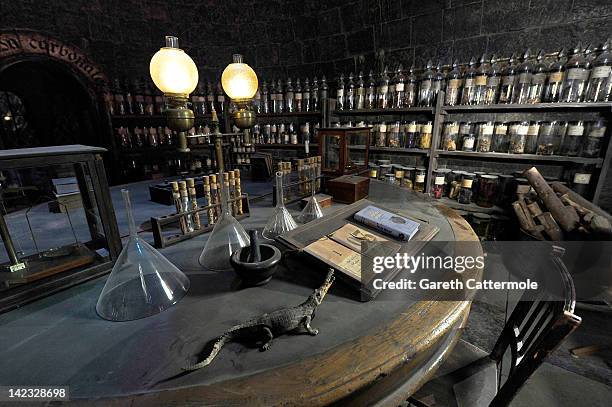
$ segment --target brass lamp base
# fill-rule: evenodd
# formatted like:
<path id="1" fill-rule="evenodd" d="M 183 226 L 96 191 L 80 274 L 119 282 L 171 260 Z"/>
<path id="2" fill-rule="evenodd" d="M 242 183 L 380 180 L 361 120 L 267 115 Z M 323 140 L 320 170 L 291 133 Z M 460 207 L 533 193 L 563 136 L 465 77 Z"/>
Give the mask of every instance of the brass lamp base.
<path id="1" fill-rule="evenodd" d="M 256 116 L 254 112 L 248 110 L 242 109 L 233 113 L 234 122 L 237 127 L 241 129 L 247 129 L 253 127 L 255 123 Z"/>
<path id="2" fill-rule="evenodd" d="M 195 116 L 192 110 L 186 107 L 187 99 L 187 95 L 182 95 L 166 94 L 170 107 L 164 111 L 164 115 L 166 116 L 168 127 L 172 130 L 178 132 L 178 146 L 177 148 L 179 152 L 189 152 L 190 150 L 187 145 L 186 132 L 194 126 Z"/>

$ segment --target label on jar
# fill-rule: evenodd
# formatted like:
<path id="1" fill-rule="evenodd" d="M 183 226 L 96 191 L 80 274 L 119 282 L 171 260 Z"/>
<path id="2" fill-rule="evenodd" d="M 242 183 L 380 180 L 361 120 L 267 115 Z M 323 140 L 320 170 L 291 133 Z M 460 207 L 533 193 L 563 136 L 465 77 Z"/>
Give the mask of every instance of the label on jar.
<path id="1" fill-rule="evenodd" d="M 470 133 L 470 125 L 468 124 L 463 124 L 460 126 L 460 130 L 461 134 L 466 134 Z"/>
<path id="2" fill-rule="evenodd" d="M 206 100 L 210 102 L 214 101 L 214 96 L 212 95 L 208 95 L 206 99 L 208 99 Z M 275 95 L 273 93 L 271 96 L 273 100 Z"/>
<path id="3" fill-rule="evenodd" d="M 605 78 L 609 76 L 612 67 L 610 66 L 601 66 L 593 68 L 591 75 L 591 78 Z"/>
<path id="4" fill-rule="evenodd" d="M 526 133 L 530 136 L 537 136 L 538 134 L 540 125 L 536 124 L 532 125 L 530 125 L 528 129 L 528 133 Z"/>
<path id="5" fill-rule="evenodd" d="M 474 180 L 470 179 L 465 178 L 461 181 L 461 185 L 463 188 L 467 188 L 471 189 L 473 181 Z"/>
<path id="6" fill-rule="evenodd" d="M 590 182 L 591 174 L 585 173 L 577 173 L 574 175 L 573 182 L 575 184 L 579 184 L 588 185 Z"/>
<path id="7" fill-rule="evenodd" d="M 532 84 L 544 84 L 546 79 L 546 74 L 544 73 L 537 73 L 532 76 Z"/>
<path id="8" fill-rule="evenodd" d="M 499 86 L 501 79 L 499 76 L 492 76 L 487 78 L 487 86 L 490 87 L 495 87 Z"/>
<path id="9" fill-rule="evenodd" d="M 405 87 L 404 83 L 397 83 L 395 86 L 395 91 L 398 92 L 402 92 L 404 91 L 404 87 Z"/>
<path id="10" fill-rule="evenodd" d="M 391 85 L 389 85 L 388 90 L 389 93 L 394 93 L 395 91 L 395 85 L 393 84 Z"/>
<path id="11" fill-rule="evenodd" d="M 588 70 L 584 68 L 572 68 L 568 70 L 567 80 L 587 80 L 588 78 Z"/>
<path id="12" fill-rule="evenodd" d="M 599 127 L 595 128 L 592 128 L 589 133 L 588 136 L 590 137 L 594 137 L 599 138 L 603 137 L 605 133 L 606 127 Z"/>
<path id="13" fill-rule="evenodd" d="M 388 86 L 379 86 L 378 89 L 378 93 L 380 94 L 384 94 L 388 93 Z"/>
<path id="14" fill-rule="evenodd" d="M 344 96 L 344 89 L 337 89 L 337 97 L 339 98 L 343 98 Z"/>
<path id="15" fill-rule="evenodd" d="M 475 139 L 472 137 L 465 137 L 463 141 L 463 148 L 466 149 L 472 149 L 474 146 Z"/>
<path id="16" fill-rule="evenodd" d="M 360 96 L 364 95 L 365 93 L 365 88 L 357 88 L 356 90 L 356 94 Z"/>
<path id="17" fill-rule="evenodd" d="M 502 84 L 505 85 L 511 85 L 514 83 L 515 77 L 514 75 L 510 76 L 506 76 L 502 77 Z"/>
<path id="18" fill-rule="evenodd" d="M 454 134 L 458 133 L 459 129 L 459 126 L 455 124 L 447 126 L 447 130 L 448 134 Z"/>
<path id="19" fill-rule="evenodd" d="M 483 125 L 482 128 L 482 134 L 485 135 L 491 135 L 493 134 L 494 126 L 492 125 Z"/>
<path id="20" fill-rule="evenodd" d="M 225 97 L 223 95 L 219 95 L 217 98 L 218 103 L 219 102 L 223 102 L 225 101 Z"/>
<path id="21" fill-rule="evenodd" d="M 487 78 L 486 75 L 478 75 L 480 76 L 476 76 L 476 80 L 475 81 L 477 86 L 486 86 L 487 82 Z"/>
<path id="22" fill-rule="evenodd" d="M 452 89 L 457 89 L 460 87 L 461 83 L 461 79 L 450 79 L 448 82 L 448 87 Z"/>
<path id="23" fill-rule="evenodd" d="M 523 125 L 518 125 L 516 131 L 517 134 L 520 135 L 527 135 L 529 126 Z"/>
<path id="24" fill-rule="evenodd" d="M 495 134 L 502 135 L 503 135 L 507 134 L 507 126 L 505 125 L 499 125 L 495 127 Z"/>
<path id="25" fill-rule="evenodd" d="M 529 73 L 521 73 L 519 76 L 518 82 L 521 83 L 530 83 L 531 81 L 531 74 Z"/>
<path id="26" fill-rule="evenodd" d="M 301 100 L 302 98 L 302 93 L 295 93 L 295 99 L 297 100 Z"/>
<path id="27" fill-rule="evenodd" d="M 432 125 L 430 124 L 426 124 L 422 126 L 421 131 L 422 133 L 426 133 L 427 134 L 432 133 Z"/>
<path id="28" fill-rule="evenodd" d="M 431 80 L 425 80 L 420 83 L 420 89 L 423 90 L 429 90 L 431 87 Z"/>
<path id="29" fill-rule="evenodd" d="M 383 133 L 387 131 L 387 125 L 385 123 L 381 123 L 378 128 L 379 132 Z"/>
<path id="30" fill-rule="evenodd" d="M 580 125 L 569 125 L 568 128 L 567 135 L 572 136 L 582 136 L 584 133 L 584 126 Z"/>
<path id="31" fill-rule="evenodd" d="M 415 182 L 418 183 L 424 183 L 425 179 L 425 174 L 417 174 L 415 178 Z"/>
<path id="32" fill-rule="evenodd" d="M 416 133 L 417 131 L 417 124 L 415 123 L 410 123 L 409 125 L 408 123 L 407 132 L 410 133 Z"/>
<path id="33" fill-rule="evenodd" d="M 436 176 L 434 181 L 435 185 L 441 185 L 445 184 L 445 177 L 443 176 Z"/>
<path id="34" fill-rule="evenodd" d="M 474 85 L 474 79 L 472 78 L 466 78 L 464 84 L 464 88 L 471 87 L 475 86 Z"/>
<path id="35" fill-rule="evenodd" d="M 563 72 L 554 72 L 549 74 L 549 82 L 557 83 L 558 82 L 562 82 L 563 78 Z"/>

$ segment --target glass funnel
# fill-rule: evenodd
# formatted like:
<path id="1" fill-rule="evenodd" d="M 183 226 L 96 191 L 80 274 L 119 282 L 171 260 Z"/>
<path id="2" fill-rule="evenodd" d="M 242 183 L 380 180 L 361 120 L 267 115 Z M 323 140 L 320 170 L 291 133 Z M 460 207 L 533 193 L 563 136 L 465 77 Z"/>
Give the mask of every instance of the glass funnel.
<path id="1" fill-rule="evenodd" d="M 230 259 L 231 254 L 237 249 L 248 246 L 250 241 L 248 235 L 240 223 L 232 216 L 229 203 L 228 204 L 229 191 L 224 179 L 225 174 L 221 170 L 219 174 L 221 195 L 221 215 L 215 224 L 212 232 L 208 238 L 202 252 L 199 257 L 199 264 L 207 270 L 218 271 L 225 271 L 232 270 Z"/>
<path id="2" fill-rule="evenodd" d="M 306 223 L 319 218 L 324 217 L 320 206 L 315 196 L 316 194 L 317 179 L 316 172 L 316 167 L 312 165 L 311 172 L 311 186 L 310 188 L 311 192 L 311 196 L 308 201 L 306 205 L 300 214 L 297 218 L 297 221 L 301 223 Z"/>
<path id="3" fill-rule="evenodd" d="M 263 233 L 264 238 L 271 239 L 271 240 L 284 233 L 294 229 L 298 226 L 284 204 L 283 195 L 283 173 L 279 170 L 276 174 L 276 206 L 273 215 L 264 228 Z"/>
<path id="4" fill-rule="evenodd" d="M 185 295 L 189 288 L 190 282 L 187 276 L 160 253 L 137 235 L 128 190 L 123 189 L 122 194 L 126 208 L 130 235 L 120 254 L 104 287 L 96 305 L 96 311 L 102 318 L 113 321 L 127 321 L 147 317 L 161 312 L 175 304 Z"/>

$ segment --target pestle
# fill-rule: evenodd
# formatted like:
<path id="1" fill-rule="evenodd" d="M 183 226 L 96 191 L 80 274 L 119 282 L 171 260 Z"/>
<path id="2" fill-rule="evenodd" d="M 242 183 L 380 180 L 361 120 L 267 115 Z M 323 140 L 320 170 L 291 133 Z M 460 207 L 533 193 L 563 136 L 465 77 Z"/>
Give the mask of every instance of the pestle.
<path id="1" fill-rule="evenodd" d="M 249 230 L 250 244 L 250 248 L 249 255 L 247 261 L 249 263 L 257 263 L 261 262 L 261 255 L 259 243 L 258 238 L 258 234 L 257 230 Z"/>

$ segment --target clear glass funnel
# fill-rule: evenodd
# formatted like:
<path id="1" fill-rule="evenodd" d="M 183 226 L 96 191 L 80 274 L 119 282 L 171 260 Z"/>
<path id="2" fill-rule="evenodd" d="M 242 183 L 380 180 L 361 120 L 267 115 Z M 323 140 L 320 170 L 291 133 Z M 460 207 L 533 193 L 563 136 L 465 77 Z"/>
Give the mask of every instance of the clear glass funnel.
<path id="1" fill-rule="evenodd" d="M 228 202 L 229 192 L 224 181 L 224 174 L 221 170 L 219 174 L 221 190 L 221 215 L 215 224 L 213 230 L 208 239 L 202 252 L 199 257 L 199 263 L 204 269 L 215 271 L 225 271 L 232 270 L 230 259 L 231 254 L 237 249 L 248 246 L 250 242 L 248 235 L 242 226 L 232 215 Z"/>
<path id="2" fill-rule="evenodd" d="M 127 213 L 130 235 L 108 278 L 96 305 L 96 310 L 99 316 L 105 319 L 115 321 L 127 321 L 147 317 L 161 312 L 175 304 L 185 295 L 189 288 L 190 282 L 187 276 L 160 253 L 137 235 L 128 191 L 124 189 L 122 191 Z"/>
<path id="3" fill-rule="evenodd" d="M 275 175 L 276 181 L 276 205 L 273 216 L 268 222 L 265 227 L 262 234 L 264 238 L 271 239 L 271 240 L 282 234 L 294 229 L 298 226 L 284 204 L 283 195 L 283 173 L 279 170 Z"/>
<path id="4" fill-rule="evenodd" d="M 297 218 L 297 221 L 301 223 L 307 223 L 315 219 L 323 217 L 323 214 L 320 205 L 316 199 L 317 175 L 315 166 L 313 166 L 310 171 L 311 181 L 311 196 L 308 201 L 307 204 Z"/>

